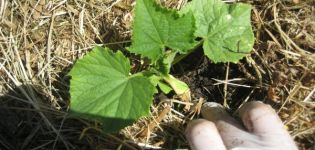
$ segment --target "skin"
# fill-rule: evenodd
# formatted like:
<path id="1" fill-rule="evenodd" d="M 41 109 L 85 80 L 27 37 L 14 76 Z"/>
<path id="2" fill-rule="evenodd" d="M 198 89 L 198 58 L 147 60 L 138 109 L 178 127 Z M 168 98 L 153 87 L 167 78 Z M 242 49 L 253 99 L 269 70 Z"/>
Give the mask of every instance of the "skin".
<path id="1" fill-rule="evenodd" d="M 257 101 L 253 101 L 245 104 L 239 109 L 239 114 L 242 121 L 239 121 L 231 117 L 219 103 L 208 102 L 203 105 L 201 112 L 204 119 L 199 119 L 191 121 L 188 125 L 186 131 L 186 136 L 192 150 L 282 150 L 296 150 L 298 149 L 282 122 L 274 110 L 270 106 Z"/>

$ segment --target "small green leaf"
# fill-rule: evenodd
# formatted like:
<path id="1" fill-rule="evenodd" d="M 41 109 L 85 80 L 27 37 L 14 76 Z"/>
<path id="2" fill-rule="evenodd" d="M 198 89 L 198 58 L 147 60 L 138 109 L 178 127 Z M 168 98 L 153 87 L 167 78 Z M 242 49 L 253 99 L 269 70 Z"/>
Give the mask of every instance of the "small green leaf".
<path id="1" fill-rule="evenodd" d="M 190 90 L 188 86 L 185 82 L 181 81 L 178 79 L 171 75 L 165 75 L 167 76 L 163 76 L 163 78 L 174 90 L 176 94 L 180 95 L 185 93 Z"/>
<path id="2" fill-rule="evenodd" d="M 82 59 L 77 61 L 70 73 L 72 77 L 70 87 L 71 98 L 70 111 L 72 115 L 89 119 L 95 119 L 100 121 L 103 123 L 105 132 L 115 132 L 124 127 L 129 125 L 137 119 L 143 116 L 147 116 L 149 113 L 149 108 L 152 102 L 155 87 L 151 84 L 149 79 L 140 74 L 134 75 L 130 75 L 130 61 L 120 52 L 114 53 L 106 48 L 97 47 Z"/>
<path id="3" fill-rule="evenodd" d="M 150 75 L 146 75 L 149 79 L 152 85 L 157 86 L 160 81 L 162 78 L 161 77 L 154 74 Z"/>
<path id="4" fill-rule="evenodd" d="M 192 11 L 196 20 L 196 28 L 195 36 L 203 38 L 204 42 L 203 47 L 205 54 L 214 62 L 236 62 L 248 54 L 249 54 L 252 49 L 254 42 L 254 37 L 250 21 L 251 7 L 250 5 L 238 3 L 239 4 L 226 4 L 219 0 L 194 0 L 185 7 L 181 12 L 183 14 Z"/>
<path id="5" fill-rule="evenodd" d="M 194 47 L 195 43 L 193 33 L 194 35 L 195 28 L 194 26 L 195 22 L 192 12 L 187 12 L 184 16 L 179 16 L 176 11 L 163 8 L 155 3 L 154 0 L 137 0 L 136 3 L 134 25 L 133 23 L 133 28 L 132 45 L 129 49 L 132 53 L 140 54 L 145 57 L 147 57 L 154 61 L 155 61 L 161 57 L 163 57 L 166 47 L 181 53 L 185 53 L 189 50 Z"/>
<path id="6" fill-rule="evenodd" d="M 160 74 L 163 75 L 168 75 L 170 71 L 172 64 L 177 53 L 178 52 L 172 52 L 170 51 L 166 53 L 165 52 L 164 56 L 157 60 L 156 63 L 155 67 Z"/>
<path id="7" fill-rule="evenodd" d="M 160 81 L 159 83 L 158 81 L 158 85 L 162 92 L 166 94 L 168 94 L 173 90 L 170 86 L 165 83 Z"/>
<path id="8" fill-rule="evenodd" d="M 173 76 L 168 74 L 168 75 L 163 76 L 164 81 L 170 85 L 175 92 L 183 101 L 190 102 L 191 100 L 191 92 L 188 85 L 185 82 L 181 81 Z"/>

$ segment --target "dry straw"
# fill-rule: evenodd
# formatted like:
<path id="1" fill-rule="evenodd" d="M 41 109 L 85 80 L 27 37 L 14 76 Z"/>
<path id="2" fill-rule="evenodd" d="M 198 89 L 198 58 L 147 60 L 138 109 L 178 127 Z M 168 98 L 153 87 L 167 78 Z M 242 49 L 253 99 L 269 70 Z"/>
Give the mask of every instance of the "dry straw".
<path id="1" fill-rule="evenodd" d="M 74 62 L 96 45 L 104 45 L 125 51 L 124 47 L 129 45 L 131 35 L 133 0 L 61 0 L 0 0 L 0 143 L 0 147 L 7 149 L 99 149 L 124 147 L 129 149 L 160 148 L 172 149 L 189 147 L 184 137 L 185 126 L 190 119 L 199 117 L 198 112 L 204 98 L 195 96 L 194 103 L 184 104 L 174 98 L 168 98 L 164 96 L 157 96 L 151 108 L 152 117 L 142 119 L 133 125 L 123 130 L 118 134 L 109 135 L 102 132 L 98 123 L 66 117 L 69 101 L 69 77 L 66 75 Z M 253 95 L 263 93 L 259 100 L 272 104 L 277 110 L 289 131 L 302 149 L 313 149 L 315 126 L 314 117 L 315 98 L 314 94 L 315 86 L 315 3 L 311 0 L 284 0 L 271 0 L 254 1 L 246 0 L 241 2 L 253 4 L 252 18 L 256 39 L 255 47 L 250 57 L 243 60 L 238 65 L 239 71 L 243 72 L 243 76 L 236 79 L 229 78 L 231 73 L 227 67 L 226 75 L 221 78 L 209 79 L 215 82 L 212 86 L 223 93 L 225 100 L 230 93 L 228 89 L 233 87 L 237 89 L 245 86 L 251 90 L 244 99 L 238 99 L 238 105 L 225 104 L 233 110 L 247 101 L 253 100 Z M 180 9 L 188 0 L 161 0 L 162 5 L 169 7 Z M 193 105 L 191 112 L 186 112 L 180 108 L 185 105 Z M 130 55 L 132 62 L 135 66 L 140 63 L 138 58 Z M 247 85 L 242 81 L 251 81 L 252 85 Z M 210 101 L 214 99 L 205 99 Z"/>

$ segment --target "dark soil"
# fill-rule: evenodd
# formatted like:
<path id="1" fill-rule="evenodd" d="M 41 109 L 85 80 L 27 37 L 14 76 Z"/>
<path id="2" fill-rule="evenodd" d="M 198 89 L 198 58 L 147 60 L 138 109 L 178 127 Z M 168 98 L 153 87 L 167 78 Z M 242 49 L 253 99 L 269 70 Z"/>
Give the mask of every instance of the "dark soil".
<path id="1" fill-rule="evenodd" d="M 201 48 L 195 51 L 182 60 L 180 62 L 173 66 L 171 75 L 173 74 L 189 85 L 191 90 L 193 99 L 198 99 L 201 97 L 207 101 L 216 102 L 223 104 L 224 98 L 224 84 L 214 85 L 218 82 L 214 79 L 225 81 L 226 71 L 228 63 L 218 63 L 216 64 L 210 61 L 203 53 Z M 227 98 L 228 104 L 232 110 L 237 109 L 240 104 L 250 95 L 251 96 L 250 100 L 261 100 L 265 98 L 266 92 L 258 87 L 257 89 L 237 86 L 231 86 L 229 85 L 227 89 Z M 245 64 L 245 60 L 241 60 L 241 63 L 237 64 L 229 64 L 229 79 L 240 78 L 244 79 L 242 81 L 234 82 L 238 84 L 251 86 L 255 87 L 258 86 L 258 80 L 253 77 L 248 77 L 249 72 L 244 73 L 244 69 L 242 69 L 243 61 Z M 251 67 L 247 70 L 253 70 Z M 243 68 L 246 67 L 248 68 L 248 66 L 243 66 Z M 252 90 L 256 90 L 253 93 Z"/>

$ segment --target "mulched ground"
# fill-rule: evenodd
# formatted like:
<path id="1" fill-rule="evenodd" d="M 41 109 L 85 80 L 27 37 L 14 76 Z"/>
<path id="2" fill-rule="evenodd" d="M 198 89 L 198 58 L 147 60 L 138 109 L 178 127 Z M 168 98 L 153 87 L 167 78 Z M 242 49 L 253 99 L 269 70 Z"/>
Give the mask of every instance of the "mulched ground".
<path id="1" fill-rule="evenodd" d="M 69 93 L 69 78 L 67 74 L 76 60 L 80 58 L 96 45 L 101 45 L 126 52 L 134 66 L 140 65 L 138 57 L 127 53 L 124 47 L 128 46 L 130 42 L 134 0 L 93 0 L 89 1 L 63 0 L 50 1 L 44 0 L 13 0 L 9 1 L 0 1 L 0 143 L 0 149 L 139 149 L 161 148 L 166 149 L 189 148 L 183 132 L 190 119 L 199 118 L 198 109 L 201 101 L 214 101 L 225 104 L 230 113 L 234 115 L 240 105 L 247 101 L 258 100 L 272 105 L 278 112 L 288 130 L 302 150 L 307 149 L 314 150 L 315 134 L 315 93 L 315 2 L 311 0 L 265 0 L 259 1 L 245 0 L 241 2 L 253 4 L 252 21 L 256 39 L 252 53 L 237 64 L 219 63 L 215 64 L 204 57 L 201 48 L 173 66 L 172 73 L 190 86 L 194 105 L 190 111 L 186 111 L 184 105 L 172 94 L 167 95 L 157 94 L 151 109 L 152 117 L 143 118 L 133 125 L 116 134 L 107 134 L 103 133 L 98 123 L 79 119 L 66 117 L 70 98 Z M 178 8 L 183 6 L 188 0 L 160 0 L 165 7 Z"/>

